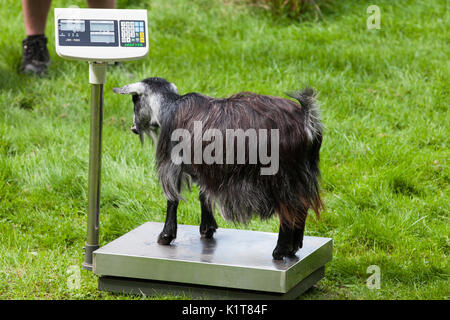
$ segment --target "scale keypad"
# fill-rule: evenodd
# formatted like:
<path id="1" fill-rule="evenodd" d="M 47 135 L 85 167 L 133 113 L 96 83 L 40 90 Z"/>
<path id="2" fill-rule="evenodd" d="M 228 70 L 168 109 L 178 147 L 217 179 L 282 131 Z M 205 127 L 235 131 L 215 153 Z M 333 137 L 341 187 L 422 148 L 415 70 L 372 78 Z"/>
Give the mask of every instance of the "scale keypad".
<path id="1" fill-rule="evenodd" d="M 145 47 L 146 43 L 145 42 L 145 34 L 144 21 L 129 21 L 121 20 L 120 23 L 121 46 L 130 47 Z"/>

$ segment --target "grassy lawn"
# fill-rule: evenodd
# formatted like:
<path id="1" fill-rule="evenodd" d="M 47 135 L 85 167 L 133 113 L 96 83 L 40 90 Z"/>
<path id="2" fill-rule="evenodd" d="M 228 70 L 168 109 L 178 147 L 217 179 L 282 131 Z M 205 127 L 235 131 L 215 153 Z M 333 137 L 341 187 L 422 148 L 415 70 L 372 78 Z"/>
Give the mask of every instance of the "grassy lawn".
<path id="1" fill-rule="evenodd" d="M 246 7 L 239 1 L 195 0 L 117 1 L 121 8 L 149 8 L 150 55 L 145 59 L 109 69 L 105 93 L 101 218 L 101 244 L 106 243 L 147 221 L 165 221 L 165 201 L 154 170 L 154 148 L 147 143 L 142 149 L 138 138 L 129 130 L 132 120 L 131 98 L 112 94 L 112 88 L 151 76 L 162 76 L 175 83 L 182 94 L 195 91 L 221 98 L 243 90 L 281 96 L 287 91 L 310 85 L 318 90 L 325 132 L 321 155 L 322 187 L 326 210 L 319 221 L 311 214 L 307 222 L 306 235 L 332 237 L 334 241 L 334 260 L 327 265 L 325 277 L 301 299 L 449 299 L 449 136 L 450 131 L 449 102 L 449 1 L 336 1 L 333 7 L 324 11 L 320 21 L 307 17 L 302 22 L 275 18 L 261 9 Z M 47 26 L 52 63 L 48 77 L 40 79 L 17 74 L 24 32 L 20 1 L 2 0 L 0 27 L 4 35 L 0 40 L 0 299 L 134 299 L 138 297 L 97 292 L 96 276 L 81 270 L 81 290 L 70 289 L 67 282 L 71 266 L 82 266 L 86 227 L 89 121 L 88 63 L 63 60 L 55 54 L 52 13 Z M 179 209 L 178 223 L 199 225 L 200 206 L 197 200 L 198 190 L 194 188 Z M 377 4 L 381 11 L 381 30 L 368 30 L 366 7 Z M 367 267 L 378 265 L 381 272 L 381 289 L 372 290 L 366 287 Z M 266 222 L 255 220 L 240 228 L 278 232 L 278 223 L 276 218 Z M 219 226 L 225 228 L 237 227 L 226 222 L 216 213 Z M 67 7 L 67 1 L 53 1 L 53 7 Z M 70 1 L 83 8 L 85 1 Z"/>

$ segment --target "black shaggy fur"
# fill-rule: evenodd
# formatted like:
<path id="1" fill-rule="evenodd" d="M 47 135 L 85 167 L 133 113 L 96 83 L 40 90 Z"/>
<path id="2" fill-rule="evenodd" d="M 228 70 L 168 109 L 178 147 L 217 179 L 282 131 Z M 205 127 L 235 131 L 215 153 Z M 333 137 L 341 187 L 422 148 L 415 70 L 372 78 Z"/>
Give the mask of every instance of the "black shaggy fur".
<path id="1" fill-rule="evenodd" d="M 158 239 L 159 244 L 169 244 L 176 236 L 176 213 L 182 186 L 191 180 L 200 186 L 201 216 L 200 234 L 205 237 L 212 237 L 217 227 L 213 214 L 216 204 L 225 219 L 242 223 L 247 223 L 255 213 L 264 220 L 277 214 L 280 221 L 280 229 L 278 243 L 273 252 L 273 258 L 278 259 L 295 254 L 302 245 L 305 222 L 310 207 L 318 215 L 323 206 L 319 193 L 319 154 L 322 141 L 322 129 L 312 89 L 306 89 L 300 92 L 288 93 L 290 97 L 295 98 L 299 103 L 287 99 L 246 92 L 236 94 L 224 99 L 218 99 L 195 93 L 179 95 L 175 86 L 163 78 L 148 78 L 141 82 L 114 89 L 115 93 L 132 94 L 135 108 L 135 120 L 133 126 L 133 132 L 140 134 L 146 133 L 154 136 L 159 129 L 156 157 L 159 178 L 168 202 L 166 224 Z M 172 149 L 176 143 L 170 139 L 175 129 L 183 128 L 193 133 L 194 121 L 203 121 L 203 132 L 210 128 L 218 129 L 226 138 L 225 129 L 232 129 L 275 129 L 279 129 L 279 169 L 275 175 L 261 175 L 260 169 L 265 166 L 260 163 L 250 164 L 248 159 L 251 148 L 246 140 L 245 163 L 224 164 L 175 164 L 171 158 Z M 224 147 L 222 158 L 226 159 L 226 151 Z M 203 150 L 208 143 L 202 143 Z"/>

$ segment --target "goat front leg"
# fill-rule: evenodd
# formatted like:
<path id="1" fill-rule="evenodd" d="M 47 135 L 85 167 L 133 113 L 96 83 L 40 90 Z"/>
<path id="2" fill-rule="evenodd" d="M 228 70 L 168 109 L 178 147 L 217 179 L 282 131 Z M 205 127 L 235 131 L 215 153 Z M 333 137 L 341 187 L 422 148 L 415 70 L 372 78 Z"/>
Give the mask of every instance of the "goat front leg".
<path id="1" fill-rule="evenodd" d="M 215 231 L 217 230 L 218 226 L 214 217 L 214 214 L 212 204 L 202 192 L 200 192 L 199 198 L 201 206 L 201 216 L 200 233 L 202 238 L 212 238 Z"/>
<path id="2" fill-rule="evenodd" d="M 167 208 L 166 219 L 164 227 L 158 238 L 158 244 L 163 245 L 169 245 L 172 241 L 172 240 L 176 238 L 177 230 L 177 209 L 179 201 L 171 201 L 167 200 Z"/>

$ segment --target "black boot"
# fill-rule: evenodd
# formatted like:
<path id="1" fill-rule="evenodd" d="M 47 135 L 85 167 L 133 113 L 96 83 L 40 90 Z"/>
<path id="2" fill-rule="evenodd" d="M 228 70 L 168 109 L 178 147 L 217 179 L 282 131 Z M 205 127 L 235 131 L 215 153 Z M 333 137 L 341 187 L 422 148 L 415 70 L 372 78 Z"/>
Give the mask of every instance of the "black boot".
<path id="1" fill-rule="evenodd" d="M 35 36 L 30 36 L 23 40 L 23 59 L 20 68 L 20 72 L 25 73 L 40 75 L 47 73 L 47 68 L 50 64 L 50 60 L 49 53 L 47 47 L 47 38 L 43 35 L 37 35 Z"/>

